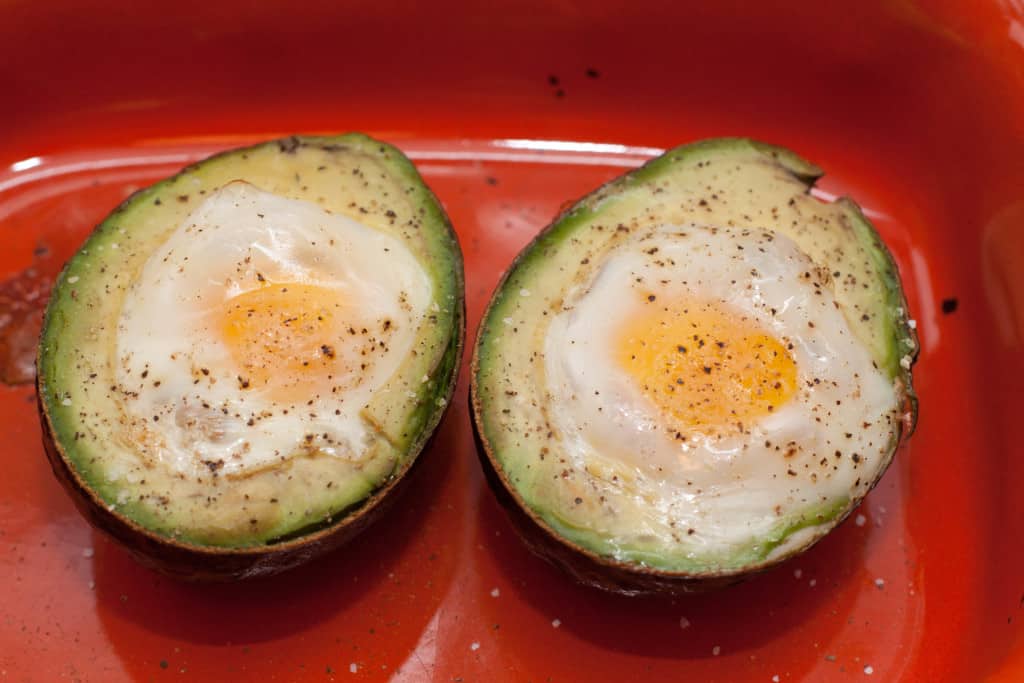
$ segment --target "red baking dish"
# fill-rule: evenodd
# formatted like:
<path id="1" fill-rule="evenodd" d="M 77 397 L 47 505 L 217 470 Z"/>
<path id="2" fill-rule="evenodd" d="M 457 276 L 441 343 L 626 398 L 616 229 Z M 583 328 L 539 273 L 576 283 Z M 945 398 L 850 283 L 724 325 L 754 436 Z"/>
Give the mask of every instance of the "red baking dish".
<path id="1" fill-rule="evenodd" d="M 228 585 L 185 585 L 150 572 L 88 526 L 54 479 L 43 454 L 31 383 L 0 387 L 0 586 L 0 680 L 505 681 L 1024 681 L 1024 449 L 1017 425 L 1024 398 L 1024 5 L 966 0 L 840 3 L 516 2 L 182 2 L 154 5 L 95 0 L 86 2 L 11 2 L 0 4 L 0 224 L 6 247 L 0 251 L 0 353 L 8 354 L 39 309 L 31 302 L 96 222 L 127 194 L 210 152 L 288 133 L 361 130 L 394 143 L 412 157 L 451 215 L 465 252 L 470 339 L 489 294 L 512 257 L 564 204 L 669 146 L 719 134 L 751 136 L 792 148 L 829 172 L 819 187 L 827 194 L 851 194 L 864 205 L 895 254 L 923 345 L 915 376 L 922 406 L 918 431 L 859 510 L 809 553 L 731 589 L 676 599 L 626 599 L 583 588 L 527 551 L 485 485 L 473 450 L 464 370 L 452 409 L 399 504 L 365 534 L 336 553 L 280 577 Z"/>

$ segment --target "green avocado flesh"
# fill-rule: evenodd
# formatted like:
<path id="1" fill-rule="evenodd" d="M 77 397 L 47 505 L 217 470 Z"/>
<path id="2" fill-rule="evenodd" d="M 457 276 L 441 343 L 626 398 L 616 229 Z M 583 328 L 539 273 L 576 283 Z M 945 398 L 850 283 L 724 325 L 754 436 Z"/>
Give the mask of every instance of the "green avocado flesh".
<path id="1" fill-rule="evenodd" d="M 894 261 L 871 224 L 852 200 L 822 201 L 809 192 L 822 171 L 788 150 L 745 139 L 714 139 L 678 147 L 593 192 L 560 215 L 522 251 L 496 291 L 480 327 L 474 361 L 473 389 L 475 416 L 483 447 L 515 500 L 552 534 L 574 548 L 600 557 L 687 576 L 730 575 L 771 564 L 810 546 L 849 513 L 883 473 L 904 434 L 912 429 L 916 413 L 910 370 L 918 348 Z M 788 238 L 820 271 L 842 317 L 880 382 L 891 394 L 894 407 L 882 416 L 888 426 L 882 440 L 873 442 L 871 475 L 851 480 L 849 493 L 795 502 L 748 538 L 725 545 L 701 545 L 703 528 L 669 529 L 675 522 L 652 522 L 650 490 L 630 488 L 634 469 L 602 466 L 603 460 L 583 461 L 565 446 L 577 436 L 563 433 L 553 416 L 567 397 L 555 397 L 546 373 L 546 336 L 555 318 L 573 309 L 585 292 L 595 289 L 604 264 L 624 245 L 664 226 L 716 226 L 724 230 L 762 230 Z M 622 312 L 607 308 L 604 315 L 613 319 Z M 790 471 L 794 483 L 804 474 Z"/>
<path id="2" fill-rule="evenodd" d="M 40 405 L 58 451 L 97 503 L 159 536 L 198 546 L 255 547 L 302 536 L 345 519 L 373 493 L 406 471 L 439 421 L 453 388 L 464 321 L 463 265 L 460 249 L 444 211 L 411 164 L 398 149 L 358 133 L 332 137 L 293 137 L 218 154 L 133 195 L 97 227 L 57 280 L 45 317 L 38 358 Z M 125 383 L 117 345 L 127 299 L 153 256 L 209 198 L 236 181 L 279 200 L 360 223 L 370 238 L 399 241 L 421 268 L 418 282 L 429 281 L 429 298 L 411 333 L 408 351 L 391 363 L 396 369 L 352 411 L 362 442 L 339 456 L 319 447 L 319 434 L 295 434 L 295 446 L 270 463 L 229 476 L 222 459 L 191 470 L 167 466 L 155 448 L 139 446 L 137 432 L 161 435 L 162 424 L 175 423 L 175 414 L 157 415 L 141 426 L 130 412 L 142 386 L 151 392 L 157 374 L 133 376 L 138 385 Z M 202 374 L 183 379 L 186 386 L 205 386 L 220 370 L 202 367 Z M 326 364 L 346 342 L 347 335 L 319 345 Z M 291 398 L 291 415 L 311 410 L 300 391 Z M 247 413 L 234 406 L 223 405 L 224 418 L 245 419 Z M 252 396 L 248 382 L 239 375 L 240 397 Z M 335 413 L 333 403 L 320 401 L 318 411 Z M 311 263 L 326 245 L 313 243 Z M 209 261 L 216 248 L 194 256 Z M 219 415 L 203 413 L 201 419 L 220 420 Z M 194 424 L 178 414 L 178 426 Z M 164 390 L 175 379 L 162 377 Z"/>

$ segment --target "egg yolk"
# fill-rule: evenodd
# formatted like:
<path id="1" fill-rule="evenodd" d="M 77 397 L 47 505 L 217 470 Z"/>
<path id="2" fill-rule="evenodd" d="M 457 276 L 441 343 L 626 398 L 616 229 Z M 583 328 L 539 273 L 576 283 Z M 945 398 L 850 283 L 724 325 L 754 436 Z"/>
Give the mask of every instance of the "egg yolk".
<path id="1" fill-rule="evenodd" d="M 784 344 L 750 320 L 711 303 L 670 301 L 666 303 L 651 293 L 621 324 L 615 348 L 618 363 L 633 379 L 646 397 L 683 432 L 696 431 L 720 435 L 742 431 L 752 421 L 771 413 L 787 402 L 796 390 L 797 368 L 792 356 Z"/>
<path id="2" fill-rule="evenodd" d="M 337 385 L 350 383 L 352 371 L 339 344 L 344 343 L 347 336 L 344 329 L 351 306 L 337 290 L 313 285 L 294 283 L 269 283 L 262 287 L 245 292 L 228 300 L 220 312 L 222 337 L 239 369 L 239 381 L 243 389 L 265 387 L 280 395 L 304 391 L 310 395 L 311 383 L 318 385 L 328 382 Z"/>

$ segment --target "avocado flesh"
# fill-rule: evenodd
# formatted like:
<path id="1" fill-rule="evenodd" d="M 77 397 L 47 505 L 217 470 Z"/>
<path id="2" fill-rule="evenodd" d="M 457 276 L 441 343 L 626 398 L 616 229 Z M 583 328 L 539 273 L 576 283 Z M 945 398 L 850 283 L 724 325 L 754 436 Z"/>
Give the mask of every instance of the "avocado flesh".
<path id="1" fill-rule="evenodd" d="M 41 409 L 58 450 L 95 501 L 154 534 L 189 544 L 228 547 L 253 547 L 299 536 L 338 522 L 394 477 L 404 473 L 440 419 L 452 389 L 463 327 L 463 268 L 458 244 L 441 207 L 409 161 L 396 149 L 359 133 L 333 137 L 294 137 L 216 155 L 132 196 L 99 225 L 57 279 L 45 319 L 38 360 Z M 194 481 L 173 473 L 141 464 L 120 422 L 122 398 L 114 393 L 117 319 L 128 287 L 151 255 L 210 192 L 239 179 L 279 196 L 311 202 L 329 212 L 347 215 L 369 227 L 403 241 L 432 281 L 433 302 L 415 337 L 414 350 L 361 410 L 361 417 L 374 431 L 367 455 L 356 464 L 323 455 L 294 456 L 286 464 L 233 481 L 206 476 Z"/>
<path id="2" fill-rule="evenodd" d="M 834 295 L 851 329 L 879 368 L 892 380 L 904 410 L 877 474 L 880 478 L 900 439 L 900 429 L 912 428 L 916 408 L 908 372 L 917 349 L 894 261 L 858 207 L 848 198 L 826 204 L 808 193 L 822 171 L 787 150 L 744 139 L 716 139 L 679 147 L 592 193 L 564 213 L 522 252 L 496 292 L 481 326 L 474 367 L 474 398 L 480 436 L 507 486 L 544 526 L 575 548 L 604 558 L 692 576 L 737 574 L 770 563 L 806 548 L 846 515 L 861 498 L 853 495 L 811 505 L 779 519 L 770 532 L 726 552 L 706 552 L 684 544 L 668 550 L 661 541 L 634 536 L 628 542 L 610 529 L 645 526 L 643 515 L 610 521 L 607 511 L 585 499 L 582 505 L 559 481 L 559 454 L 550 442 L 551 425 L 544 407 L 543 362 L 537 352 L 543 348 L 547 322 L 558 313 L 569 288 L 591 281 L 606 254 L 634 234 L 659 225 L 696 224 L 770 229 L 788 236 L 818 265 L 833 274 Z M 601 472 L 577 473 L 585 484 L 602 479 Z"/>

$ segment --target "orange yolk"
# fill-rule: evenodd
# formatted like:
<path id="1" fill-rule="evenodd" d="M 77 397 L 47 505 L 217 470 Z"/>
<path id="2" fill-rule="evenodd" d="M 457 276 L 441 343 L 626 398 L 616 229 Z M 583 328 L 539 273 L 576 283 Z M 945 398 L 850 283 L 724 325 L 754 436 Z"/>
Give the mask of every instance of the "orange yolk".
<path id="1" fill-rule="evenodd" d="M 337 290 L 312 285 L 293 283 L 268 283 L 263 287 L 245 292 L 228 300 L 220 313 L 222 337 L 239 369 L 239 382 L 243 388 L 267 388 L 283 398 L 299 399 L 315 392 L 310 387 L 328 382 L 334 385 L 344 384 L 351 371 L 344 360 L 342 350 L 336 346 L 343 339 L 347 304 Z"/>
<path id="2" fill-rule="evenodd" d="M 670 301 L 667 305 L 650 294 L 635 312 L 622 322 L 615 348 L 617 360 L 649 400 L 683 432 L 696 431 L 721 435 L 741 431 L 753 420 L 765 416 L 785 404 L 796 391 L 797 367 L 785 345 L 748 319 L 709 303 Z"/>

